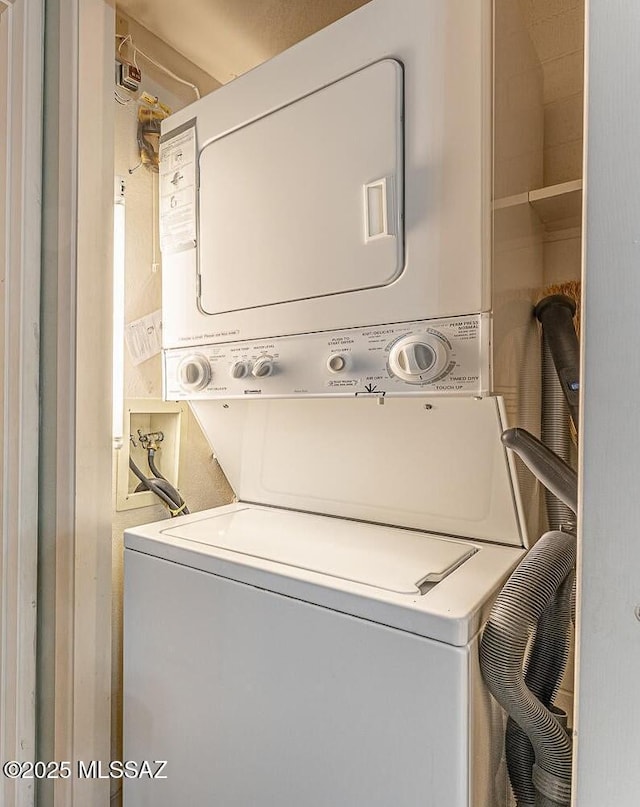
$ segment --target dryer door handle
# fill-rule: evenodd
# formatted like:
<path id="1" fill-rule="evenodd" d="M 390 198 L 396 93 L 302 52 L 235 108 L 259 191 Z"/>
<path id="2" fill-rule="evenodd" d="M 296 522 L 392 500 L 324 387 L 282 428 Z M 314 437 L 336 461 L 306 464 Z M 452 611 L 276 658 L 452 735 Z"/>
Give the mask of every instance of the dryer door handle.
<path id="1" fill-rule="evenodd" d="M 364 208 L 365 242 L 370 242 L 383 237 L 393 236 L 393 177 L 384 177 L 364 185 Z"/>

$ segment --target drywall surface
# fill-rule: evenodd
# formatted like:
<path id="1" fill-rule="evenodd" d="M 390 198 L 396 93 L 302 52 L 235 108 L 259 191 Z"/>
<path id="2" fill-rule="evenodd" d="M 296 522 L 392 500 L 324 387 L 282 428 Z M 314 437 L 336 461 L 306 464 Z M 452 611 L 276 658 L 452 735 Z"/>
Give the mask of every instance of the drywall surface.
<path id="1" fill-rule="evenodd" d="M 580 496 L 581 524 L 579 539 L 579 594 L 576 775 L 573 804 L 582 807 L 636 807 L 640 791 L 638 671 L 640 667 L 640 544 L 638 524 L 638 482 L 640 478 L 640 434 L 637 415 L 640 386 L 638 321 L 640 317 L 640 163 L 638 155 L 638 132 L 640 125 L 640 50 L 640 6 L 636 0 L 590 0 L 588 22 L 585 281 L 583 387 L 581 438 L 582 487 Z"/>
<path id="2" fill-rule="evenodd" d="M 582 173 L 583 83 L 584 39 L 584 0 L 519 0 L 525 14 L 531 38 L 536 48 L 542 66 L 544 78 L 545 147 L 544 156 L 544 186 L 551 185 L 579 178 Z"/>
<path id="3" fill-rule="evenodd" d="M 152 30 L 163 40 L 222 83 L 228 82 L 366 3 L 367 0 L 295 0 L 191 0 L 187 3 L 177 3 L 172 0 L 121 0 L 119 6 L 141 24 Z"/>

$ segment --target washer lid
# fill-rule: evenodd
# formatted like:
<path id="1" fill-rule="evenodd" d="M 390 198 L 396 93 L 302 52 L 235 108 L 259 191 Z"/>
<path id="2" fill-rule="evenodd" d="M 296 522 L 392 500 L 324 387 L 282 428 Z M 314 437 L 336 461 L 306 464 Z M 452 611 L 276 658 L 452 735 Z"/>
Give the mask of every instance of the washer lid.
<path id="1" fill-rule="evenodd" d="M 200 521 L 173 524 L 161 534 L 231 551 L 238 554 L 402 594 L 419 594 L 440 581 L 477 551 L 474 547 L 442 538 L 431 537 L 420 533 L 355 522 L 278 510 L 267 510 L 245 507 L 234 511 L 211 516 Z"/>
<path id="2" fill-rule="evenodd" d="M 493 596 L 523 554 L 522 550 L 488 544 L 479 544 L 427 533 L 240 502 L 178 518 L 134 527 L 125 532 L 125 575 L 128 556 L 139 554 L 291 598 L 463 648 L 478 632 Z"/>
<path id="3" fill-rule="evenodd" d="M 241 501 L 422 530 L 430 534 L 454 536 L 515 546 L 526 546 L 526 531 L 518 490 L 514 482 L 515 469 L 500 440 L 507 423 L 500 399 L 438 396 L 385 398 L 383 407 L 376 395 L 364 397 L 211 401 L 191 401 L 191 406 L 229 482 Z"/>

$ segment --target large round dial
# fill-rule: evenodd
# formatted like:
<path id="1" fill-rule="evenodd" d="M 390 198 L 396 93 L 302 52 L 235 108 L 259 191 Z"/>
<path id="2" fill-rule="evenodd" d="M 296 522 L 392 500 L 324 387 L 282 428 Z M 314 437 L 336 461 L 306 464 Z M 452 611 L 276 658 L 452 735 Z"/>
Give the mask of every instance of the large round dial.
<path id="1" fill-rule="evenodd" d="M 185 357 L 180 363 L 178 367 L 178 377 L 180 385 L 185 391 L 194 392 L 204 390 L 208 385 L 212 376 L 210 363 L 204 355 L 200 354 L 192 354 Z"/>
<path id="2" fill-rule="evenodd" d="M 446 342 L 435 334 L 427 332 L 406 335 L 400 339 L 392 346 L 389 356 L 389 369 L 393 375 L 407 382 L 417 384 L 425 384 L 439 377 L 446 367 L 449 360 L 449 354 Z"/>

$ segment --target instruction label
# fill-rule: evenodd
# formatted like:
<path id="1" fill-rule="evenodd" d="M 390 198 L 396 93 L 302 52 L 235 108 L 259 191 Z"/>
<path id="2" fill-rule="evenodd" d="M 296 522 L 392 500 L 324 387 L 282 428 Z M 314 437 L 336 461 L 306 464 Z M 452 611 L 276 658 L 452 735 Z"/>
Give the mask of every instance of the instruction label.
<path id="1" fill-rule="evenodd" d="M 160 352 L 162 340 L 161 310 L 157 310 L 146 316 L 127 324 L 125 330 L 125 340 L 133 365 L 136 366 L 156 355 Z"/>
<path id="2" fill-rule="evenodd" d="M 163 253 L 178 252 L 196 245 L 197 230 L 196 213 L 196 139 L 195 124 L 191 126 L 160 145 L 160 245 Z"/>

